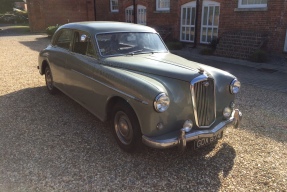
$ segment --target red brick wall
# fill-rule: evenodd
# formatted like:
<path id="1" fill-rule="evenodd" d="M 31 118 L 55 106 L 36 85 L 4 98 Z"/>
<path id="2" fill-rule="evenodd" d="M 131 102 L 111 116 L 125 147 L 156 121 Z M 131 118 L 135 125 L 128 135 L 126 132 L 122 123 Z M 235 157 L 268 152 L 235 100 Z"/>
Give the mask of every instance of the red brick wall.
<path id="1" fill-rule="evenodd" d="M 230 31 L 242 30 L 243 31 L 251 31 L 263 33 L 267 33 L 268 37 L 267 49 L 272 51 L 281 52 L 283 51 L 286 32 L 287 26 L 287 1 L 283 0 L 276 0 L 268 1 L 268 11 L 234 11 L 238 6 L 238 0 L 229 0 L 229 3 L 224 3 L 224 0 L 221 0 L 220 9 L 219 35 L 225 32 Z"/>
<path id="2" fill-rule="evenodd" d="M 31 31 L 43 31 L 49 26 L 58 24 L 61 25 L 66 23 L 73 22 L 91 20 L 95 20 L 94 13 L 94 7 L 93 0 L 59 0 L 27 0 L 28 11 L 29 17 L 30 27 Z"/>

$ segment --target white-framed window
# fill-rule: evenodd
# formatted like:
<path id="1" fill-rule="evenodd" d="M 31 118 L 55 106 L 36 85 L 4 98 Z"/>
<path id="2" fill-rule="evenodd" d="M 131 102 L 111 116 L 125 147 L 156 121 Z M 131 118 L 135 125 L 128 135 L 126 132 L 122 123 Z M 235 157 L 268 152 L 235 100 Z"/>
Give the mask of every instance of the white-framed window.
<path id="1" fill-rule="evenodd" d="M 170 0 L 156 0 L 156 10 L 159 11 L 169 11 L 170 9 Z"/>
<path id="2" fill-rule="evenodd" d="M 110 0 L 110 6 L 111 12 L 118 12 L 119 10 L 118 0 Z"/>
<path id="3" fill-rule="evenodd" d="M 201 31 L 200 42 L 205 44 L 209 43 L 214 39 L 218 37 L 219 18 L 220 12 L 220 3 L 215 2 L 211 1 L 203 1 L 202 12 Z"/>
<path id="4" fill-rule="evenodd" d="M 181 19 L 180 36 L 180 40 L 186 42 L 194 42 L 195 28 L 196 7 L 196 3 L 194 0 L 193 2 L 187 3 L 181 6 Z"/>
<path id="5" fill-rule="evenodd" d="M 125 11 L 125 21 L 128 23 L 133 23 L 134 21 L 133 22 L 134 19 L 133 12 L 134 14 L 133 10 L 133 6 L 130 6 L 126 8 Z"/>
<path id="6" fill-rule="evenodd" d="M 263 8 L 267 7 L 267 0 L 238 0 L 238 7 L 241 8 Z"/>
<path id="7" fill-rule="evenodd" d="M 146 21 L 146 7 L 141 5 L 137 5 L 137 24 L 145 25 L 147 24 Z"/>
<path id="8" fill-rule="evenodd" d="M 146 7 L 142 5 L 137 5 L 137 24 L 146 25 Z M 133 5 L 128 7 L 125 10 L 125 18 L 126 22 L 131 23 L 135 22 L 134 21 L 133 10 Z"/>
<path id="9" fill-rule="evenodd" d="M 286 31 L 285 43 L 284 48 L 284 52 L 287 52 L 287 29 Z"/>

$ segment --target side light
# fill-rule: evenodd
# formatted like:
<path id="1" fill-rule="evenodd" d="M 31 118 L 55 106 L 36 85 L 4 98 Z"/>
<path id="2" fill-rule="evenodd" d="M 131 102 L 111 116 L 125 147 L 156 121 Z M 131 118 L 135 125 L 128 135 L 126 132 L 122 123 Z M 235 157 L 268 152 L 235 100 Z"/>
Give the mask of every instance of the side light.
<path id="1" fill-rule="evenodd" d="M 236 79 L 235 79 L 231 82 L 230 87 L 230 92 L 233 94 L 235 94 L 239 92 L 241 85 L 240 81 L 239 81 Z"/>
<path id="2" fill-rule="evenodd" d="M 184 124 L 183 123 L 183 128 L 180 130 L 184 130 L 186 133 L 191 131 L 191 130 L 193 126 L 193 122 L 190 120 L 186 120 Z"/>
<path id="3" fill-rule="evenodd" d="M 232 112 L 231 108 L 227 107 L 225 107 L 223 111 L 223 115 L 225 119 L 231 118 L 230 117 L 232 113 Z"/>
<path id="4" fill-rule="evenodd" d="M 157 112 L 163 112 L 167 110 L 169 106 L 170 102 L 170 100 L 167 94 L 165 93 L 161 93 L 155 98 L 154 103 L 154 107 Z"/>

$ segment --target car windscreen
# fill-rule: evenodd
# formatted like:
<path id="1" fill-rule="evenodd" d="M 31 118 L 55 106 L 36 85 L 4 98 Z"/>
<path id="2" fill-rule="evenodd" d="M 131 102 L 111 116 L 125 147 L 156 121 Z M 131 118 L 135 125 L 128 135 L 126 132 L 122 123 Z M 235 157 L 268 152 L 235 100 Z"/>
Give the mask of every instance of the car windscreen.
<path id="1" fill-rule="evenodd" d="M 168 51 L 158 34 L 154 33 L 136 32 L 122 32 L 120 33 L 110 33 L 98 34 L 96 35 L 97 45 L 98 43 L 99 50 L 102 56 L 127 55 L 128 54 L 142 54 L 149 53 L 166 52 Z"/>

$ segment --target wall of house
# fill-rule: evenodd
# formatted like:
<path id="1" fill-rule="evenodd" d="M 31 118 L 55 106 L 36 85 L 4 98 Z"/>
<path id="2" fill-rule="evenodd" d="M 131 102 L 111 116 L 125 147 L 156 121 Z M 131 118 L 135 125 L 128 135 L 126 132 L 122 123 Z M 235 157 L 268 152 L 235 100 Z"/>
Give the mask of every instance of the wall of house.
<path id="1" fill-rule="evenodd" d="M 287 0 L 276 0 L 268 1 L 268 5 L 267 10 L 260 11 L 256 10 L 246 10 L 238 9 L 238 0 L 214 0 L 220 4 L 219 29 L 219 37 L 225 34 L 225 32 L 240 31 L 247 31 L 268 34 L 268 42 L 266 48 L 269 51 L 283 52 L 287 26 Z M 94 0 L 27 0 L 29 12 L 30 26 L 32 31 L 43 31 L 47 26 L 58 24 L 64 24 L 70 22 L 90 20 L 95 20 L 95 14 L 98 21 L 104 20 L 109 21 L 120 21 L 125 22 L 125 10 L 128 6 L 133 5 L 133 0 L 119 0 L 119 12 L 110 12 L 110 0 L 95 0 L 96 4 L 96 14 L 94 11 Z M 137 0 L 136 3 L 147 7 L 147 25 L 159 29 L 163 28 L 170 31 L 171 34 L 169 38 L 180 39 L 181 6 L 186 3 L 193 1 L 189 0 L 170 0 L 170 11 L 156 11 L 156 0 Z M 197 41 L 199 44 L 200 40 L 202 10 L 202 5 L 204 0 L 199 0 L 197 32 Z"/>
<path id="2" fill-rule="evenodd" d="M 94 11 L 94 7 L 93 0 L 86 0 L 82 1 L 76 0 L 60 0 L 62 1 L 54 0 L 27 0 L 30 28 L 34 32 L 43 31 L 49 26 L 58 24 L 61 25 L 66 23 L 90 20 L 95 20 Z"/>
<path id="3" fill-rule="evenodd" d="M 268 35 L 268 41 L 266 47 L 266 49 L 271 51 L 282 52 L 284 47 L 284 43 L 287 26 L 287 0 L 276 0 L 268 1 L 267 6 L 267 10 L 260 11 L 252 10 L 253 9 L 246 10 L 242 10 L 238 9 L 238 0 L 229 0 L 229 3 L 222 3 L 225 2 L 221 0 L 220 12 L 219 35 L 221 35 L 225 32 L 232 31 L 249 31 L 261 33 Z"/>

